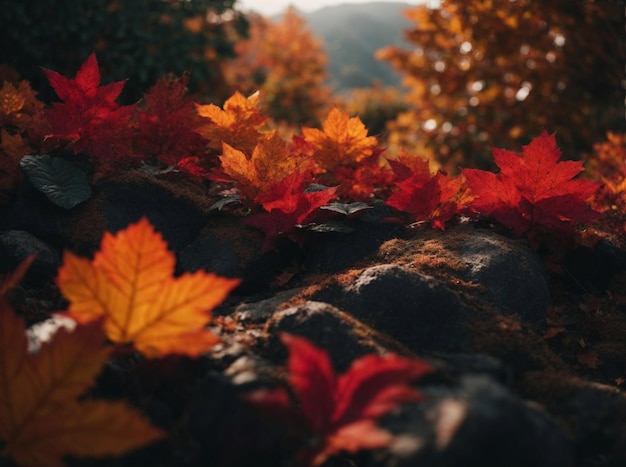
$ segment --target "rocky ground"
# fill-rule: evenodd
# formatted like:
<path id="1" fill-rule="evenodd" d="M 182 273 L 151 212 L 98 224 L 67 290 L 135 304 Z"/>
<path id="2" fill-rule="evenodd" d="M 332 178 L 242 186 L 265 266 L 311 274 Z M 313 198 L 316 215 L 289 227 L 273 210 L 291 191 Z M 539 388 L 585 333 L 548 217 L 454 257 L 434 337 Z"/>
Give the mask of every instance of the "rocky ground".
<path id="1" fill-rule="evenodd" d="M 86 256 L 97 250 L 103 231 L 118 231 L 145 214 L 177 254 L 179 272 L 201 268 L 244 281 L 215 312 L 214 327 L 223 340 L 211 353 L 196 360 L 174 358 L 148 362 L 133 354 L 108 363 L 93 393 L 101 397 L 129 399 L 171 436 L 166 440 L 119 459 L 73 462 L 69 465 L 236 466 L 288 466 L 297 442 L 286 426 L 246 405 L 241 396 L 255 389 L 276 386 L 284 377 L 285 352 L 276 335 L 282 331 L 304 336 L 328 351 L 338 372 L 344 371 L 354 359 L 372 352 L 391 352 L 427 359 L 436 370 L 416 383 L 426 397 L 421 402 L 403 405 L 379 421 L 396 436 L 391 448 L 337 457 L 327 463 L 333 466 L 626 466 L 626 251 L 605 239 L 591 248 L 580 247 L 559 257 L 531 249 L 526 242 L 495 226 L 457 223 L 441 233 L 424 226 L 408 227 L 382 221 L 390 214 L 378 205 L 347 221 L 353 232 L 309 233 L 302 246 L 280 241 L 275 251 L 260 253 L 263 235 L 232 214 L 208 209 L 214 201 L 195 185 L 179 180 L 159 180 L 135 171 L 117 179 L 97 182 L 90 200 L 69 211 L 54 207 L 44 196 L 28 186 L 0 213 L 0 272 L 7 271 L 33 251 L 39 254 L 23 285 L 12 294 L 13 306 L 31 324 L 43 322 L 65 305 L 53 282 L 64 248 Z"/>

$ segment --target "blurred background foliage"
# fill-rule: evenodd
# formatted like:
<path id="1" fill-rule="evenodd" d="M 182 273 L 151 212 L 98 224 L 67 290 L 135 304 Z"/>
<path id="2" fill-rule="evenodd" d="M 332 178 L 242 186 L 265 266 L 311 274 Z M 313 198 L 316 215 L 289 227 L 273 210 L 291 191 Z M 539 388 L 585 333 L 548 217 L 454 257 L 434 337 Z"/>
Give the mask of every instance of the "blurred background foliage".
<path id="1" fill-rule="evenodd" d="M 0 62 L 14 67 L 46 103 L 57 98 L 45 83 L 41 65 L 72 77 L 90 53 L 96 51 L 104 82 L 127 80 L 121 104 L 137 101 L 161 76 L 190 74 L 189 93 L 199 102 L 221 104 L 237 89 L 247 96 L 259 90 L 264 113 L 296 132 L 302 124 L 316 127 L 333 105 L 360 118 L 392 155 L 402 147 L 455 173 L 459 166 L 493 168 L 490 147 L 495 146 L 518 150 L 544 129 L 555 133 L 566 157 L 577 158 L 593 152 L 593 144 L 606 140 L 607 132 L 624 133 L 626 38 L 624 22 L 625 0 L 447 0 L 405 8 L 403 22 L 385 18 L 385 14 L 399 16 L 403 4 L 381 8 L 381 4 L 341 5 L 306 15 L 290 8 L 279 18 L 265 18 L 256 14 L 239 12 L 236 0 L 41 0 L 30 2 L 5 2 L 0 20 Z M 390 87 L 387 82 L 351 89 L 336 83 L 332 70 L 338 67 L 325 48 L 340 43 L 342 49 L 364 45 L 365 40 L 319 39 L 322 34 L 349 34 L 347 38 L 381 36 L 378 27 L 400 29 L 406 23 L 405 42 L 378 50 L 377 59 L 400 74 L 404 87 Z M 342 50 L 341 67 L 357 67 L 363 75 L 376 76 L 376 70 L 363 61 L 348 63 L 348 59 L 363 57 L 363 50 Z M 360 19 L 350 22 L 350 28 L 329 28 L 330 18 L 352 17 Z"/>
<path id="2" fill-rule="evenodd" d="M 136 101 L 161 77 L 170 74 L 178 76 L 190 71 L 189 91 L 205 100 L 220 102 L 227 97 L 228 89 L 225 83 L 221 66 L 224 61 L 234 56 L 234 44 L 247 35 L 248 24 L 245 16 L 234 9 L 235 0 L 39 0 L 3 2 L 0 18 L 0 62 L 14 68 L 38 90 L 42 99 L 48 101 L 55 97 L 48 87 L 40 67 L 45 67 L 72 77 L 91 52 L 96 52 L 104 82 L 128 80 L 122 98 L 126 103 Z"/>
<path id="3" fill-rule="evenodd" d="M 279 20 L 272 20 L 256 14 L 249 15 L 250 26 L 249 38 L 238 43 L 235 49 L 238 56 L 235 60 L 227 62 L 225 66 L 227 80 L 233 88 L 247 95 L 260 90 L 261 109 L 279 125 L 296 125 L 318 126 L 330 108 L 332 97 L 331 88 L 326 85 L 328 60 L 321 40 L 314 36 L 305 19 L 293 7 L 289 7 Z"/>
<path id="4" fill-rule="evenodd" d="M 624 29 L 624 0 L 443 0 L 437 9 L 421 5 L 406 11 L 413 24 L 406 36 L 414 46 L 408 49 L 394 46 L 379 51 L 377 55 L 404 74 L 404 85 L 410 89 L 404 100 L 411 107 L 388 125 L 390 147 L 423 148 L 445 168 L 453 172 L 460 166 L 469 167 L 493 168 L 489 147 L 519 148 L 544 129 L 555 133 L 566 157 L 577 158 L 591 150 L 594 143 L 605 139 L 607 131 L 624 132 L 624 107 L 626 48 Z"/>

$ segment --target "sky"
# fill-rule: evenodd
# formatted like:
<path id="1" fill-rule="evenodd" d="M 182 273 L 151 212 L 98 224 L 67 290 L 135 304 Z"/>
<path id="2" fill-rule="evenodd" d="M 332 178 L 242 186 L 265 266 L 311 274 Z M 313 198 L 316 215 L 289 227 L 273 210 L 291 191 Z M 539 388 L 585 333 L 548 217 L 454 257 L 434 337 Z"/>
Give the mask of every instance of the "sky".
<path id="1" fill-rule="evenodd" d="M 237 0 L 237 8 L 244 11 L 249 10 L 254 10 L 266 16 L 269 16 L 281 13 L 291 4 L 301 11 L 306 12 L 314 11 L 325 6 L 336 5 L 350 3 L 365 3 L 369 1 L 387 2 L 390 1 L 400 1 L 405 3 L 414 4 L 422 3 L 426 0 Z"/>

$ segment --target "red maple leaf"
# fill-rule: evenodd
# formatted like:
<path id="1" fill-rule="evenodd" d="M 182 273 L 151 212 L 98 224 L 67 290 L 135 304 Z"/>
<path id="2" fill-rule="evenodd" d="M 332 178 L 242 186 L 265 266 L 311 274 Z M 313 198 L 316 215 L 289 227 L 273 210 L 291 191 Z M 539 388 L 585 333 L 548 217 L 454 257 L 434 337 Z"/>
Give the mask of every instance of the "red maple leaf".
<path id="1" fill-rule="evenodd" d="M 313 221 L 316 211 L 336 196 L 336 187 L 328 188 L 320 191 L 306 192 L 305 190 L 309 183 L 307 173 L 296 171 L 279 182 L 272 185 L 261 195 L 256 197 L 254 201 L 262 205 L 266 212 L 253 215 L 246 220 L 247 223 L 264 231 L 266 236 L 263 249 L 267 250 L 272 248 L 277 237 L 292 232 L 295 226 L 302 225 Z"/>
<path id="2" fill-rule="evenodd" d="M 207 142 L 196 130 L 205 120 L 197 114 L 196 107 L 192 99 L 185 96 L 189 77 L 186 75 L 177 79 L 161 78 L 144 97 L 142 106 L 137 113 L 138 134 L 134 140 L 136 149 L 143 157 L 155 157 L 162 162 L 168 165 L 175 165 L 180 161 L 186 158 L 202 155 Z"/>
<path id="3" fill-rule="evenodd" d="M 459 211 L 461 202 L 463 180 L 458 177 L 452 178 L 441 171 L 431 174 L 427 159 L 414 158 L 410 166 L 399 161 L 389 160 L 390 164 L 400 180 L 397 184 L 397 190 L 386 199 L 386 204 L 401 211 L 410 213 L 416 221 L 430 221 L 431 226 L 444 230 L 446 221 L 450 219 Z"/>
<path id="4" fill-rule="evenodd" d="M 429 371 L 430 367 L 422 360 L 403 358 L 392 353 L 384 356 L 372 354 L 356 359 L 344 374 L 337 376 L 326 351 L 317 347 L 304 338 L 284 333 L 279 337 L 289 351 L 288 368 L 288 383 L 299 404 L 299 414 L 313 436 L 313 442 L 299 453 L 299 465 L 319 466 L 331 456 L 341 451 L 354 452 L 364 449 L 373 449 L 387 446 L 394 440 L 390 433 L 378 427 L 374 421 L 396 408 L 401 403 L 420 400 L 422 395 L 408 384 Z M 255 394 L 249 399 L 258 404 L 267 404 L 274 409 L 283 411 L 292 408 L 283 388 Z"/>
<path id="5" fill-rule="evenodd" d="M 128 123 L 134 111 L 135 105 L 121 106 L 114 101 L 119 97 L 125 83 L 121 81 L 99 86 L 101 78 L 95 54 L 92 53 L 81 66 L 74 79 L 69 79 L 52 70 L 43 69 L 50 84 L 63 103 L 56 102 L 45 113 L 52 132 L 46 136 L 67 139 L 73 142 L 73 151 L 78 152 L 84 151 L 99 161 L 128 153 L 130 130 Z"/>
<path id="6" fill-rule="evenodd" d="M 493 149 L 494 160 L 500 169 L 498 174 L 476 169 L 463 169 L 468 185 L 476 197 L 470 205 L 471 209 L 484 215 L 493 217 L 504 225 L 510 227 L 518 234 L 534 231 L 541 228 L 567 235 L 573 233 L 573 225 L 594 220 L 599 214 L 590 207 L 587 201 L 597 190 L 601 184 L 591 181 L 573 178 L 584 170 L 581 161 L 559 161 L 561 153 L 556 144 L 554 134 L 549 135 L 545 130 L 524 147 L 521 154 L 497 148 Z"/>

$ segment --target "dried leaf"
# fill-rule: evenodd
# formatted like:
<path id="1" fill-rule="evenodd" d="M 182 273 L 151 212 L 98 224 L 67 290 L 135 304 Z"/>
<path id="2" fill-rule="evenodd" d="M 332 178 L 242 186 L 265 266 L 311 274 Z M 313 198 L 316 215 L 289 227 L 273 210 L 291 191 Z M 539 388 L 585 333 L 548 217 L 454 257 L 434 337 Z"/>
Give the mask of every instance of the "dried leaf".
<path id="1" fill-rule="evenodd" d="M 118 455 L 152 442 L 164 436 L 161 431 L 149 425 L 140 414 L 125 403 L 83 400 L 78 400 L 93 384 L 113 348 L 105 345 L 100 321 L 78 327 L 73 331 L 59 330 L 52 342 L 43 344 L 36 354 L 29 353 L 24 325 L 1 296 L 0 298 L 0 437 L 4 442 L 2 455 L 11 457 L 18 465 L 44 467 L 64 466 L 62 458 L 67 455 L 78 457 L 98 457 Z"/>

